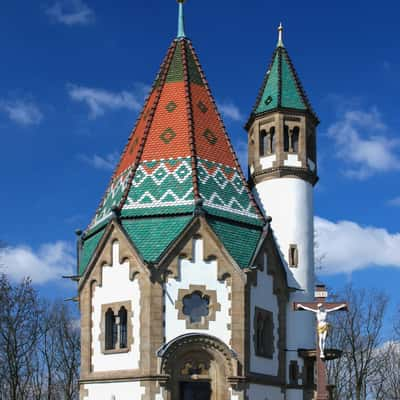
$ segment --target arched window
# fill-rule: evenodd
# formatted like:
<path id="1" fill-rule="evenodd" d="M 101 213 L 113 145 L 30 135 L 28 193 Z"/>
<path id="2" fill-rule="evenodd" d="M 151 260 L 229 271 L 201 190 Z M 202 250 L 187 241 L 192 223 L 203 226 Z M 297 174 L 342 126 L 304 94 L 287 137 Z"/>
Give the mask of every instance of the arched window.
<path id="1" fill-rule="evenodd" d="M 116 348 L 117 336 L 117 327 L 115 317 L 113 310 L 109 308 L 106 313 L 105 318 L 105 350 L 113 350 Z"/>
<path id="2" fill-rule="evenodd" d="M 118 314 L 119 319 L 120 335 L 120 347 L 121 349 L 126 348 L 128 347 L 127 340 L 127 334 L 128 336 L 127 327 L 127 312 L 126 308 L 122 306 Z"/>
<path id="3" fill-rule="evenodd" d="M 300 133 L 299 127 L 295 127 L 293 130 L 292 137 L 292 151 L 296 153 L 298 153 L 299 147 L 299 131 Z"/>
<path id="4" fill-rule="evenodd" d="M 286 124 L 284 127 L 284 152 L 289 152 L 290 146 L 289 129 L 289 128 Z"/>
<path id="5" fill-rule="evenodd" d="M 264 130 L 263 129 L 260 133 L 259 142 L 259 152 L 261 157 L 266 155 L 268 151 L 267 138 L 267 132 Z"/>
<path id="6" fill-rule="evenodd" d="M 269 143 L 270 149 L 270 153 L 275 153 L 276 143 L 275 127 L 271 127 L 269 133 L 270 138 Z"/>

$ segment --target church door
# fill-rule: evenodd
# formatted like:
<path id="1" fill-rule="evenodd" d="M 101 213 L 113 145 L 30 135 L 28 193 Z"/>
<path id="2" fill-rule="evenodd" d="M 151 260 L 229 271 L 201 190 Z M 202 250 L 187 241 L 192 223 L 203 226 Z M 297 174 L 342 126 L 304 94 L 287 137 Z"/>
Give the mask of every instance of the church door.
<path id="1" fill-rule="evenodd" d="M 211 386 L 209 382 L 181 382 L 181 390 L 180 400 L 211 400 Z"/>

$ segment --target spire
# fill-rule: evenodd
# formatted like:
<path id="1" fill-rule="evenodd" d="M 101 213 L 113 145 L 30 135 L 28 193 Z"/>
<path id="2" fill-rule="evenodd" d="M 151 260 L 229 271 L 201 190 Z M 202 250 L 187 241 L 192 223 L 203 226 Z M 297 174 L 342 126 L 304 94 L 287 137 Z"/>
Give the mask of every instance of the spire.
<path id="1" fill-rule="evenodd" d="M 177 39 L 185 38 L 186 36 L 185 32 L 184 17 L 184 12 L 183 5 L 186 0 L 178 0 L 179 6 L 178 28 L 178 30 Z"/>
<path id="2" fill-rule="evenodd" d="M 282 24 L 281 22 L 278 28 L 278 40 L 277 47 L 284 47 L 283 38 L 283 31 L 284 29 Z"/>

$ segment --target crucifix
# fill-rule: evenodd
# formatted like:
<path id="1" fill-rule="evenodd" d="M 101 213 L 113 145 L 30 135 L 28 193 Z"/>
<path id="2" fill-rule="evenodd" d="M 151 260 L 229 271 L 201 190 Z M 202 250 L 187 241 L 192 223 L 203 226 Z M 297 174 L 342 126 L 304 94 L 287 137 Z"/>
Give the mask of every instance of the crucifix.
<path id="1" fill-rule="evenodd" d="M 316 351 L 317 381 L 317 391 L 316 400 L 329 400 L 329 396 L 327 388 L 327 381 L 325 360 L 326 356 L 326 341 L 330 328 L 330 326 L 327 320 L 328 313 L 336 311 L 348 311 L 348 303 L 329 303 L 325 301 L 328 296 L 328 293 L 324 285 L 317 285 L 315 291 L 315 302 L 294 302 L 294 311 L 309 311 L 315 314 L 317 322 L 316 332 L 318 345 Z"/>

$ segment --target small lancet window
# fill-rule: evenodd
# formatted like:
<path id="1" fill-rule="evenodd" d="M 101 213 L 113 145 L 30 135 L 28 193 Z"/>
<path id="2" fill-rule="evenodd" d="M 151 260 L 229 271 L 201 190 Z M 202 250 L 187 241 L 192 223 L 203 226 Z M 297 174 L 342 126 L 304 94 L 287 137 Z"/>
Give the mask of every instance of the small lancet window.
<path id="1" fill-rule="evenodd" d="M 127 329 L 127 311 L 125 307 L 121 307 L 121 308 L 118 314 L 119 319 L 120 335 L 120 349 L 124 349 L 128 347 L 127 342 L 128 342 L 127 337 L 128 332 Z"/>
<path id="2" fill-rule="evenodd" d="M 298 267 L 298 250 L 297 245 L 290 245 L 289 250 L 289 266 L 293 268 Z"/>
<path id="3" fill-rule="evenodd" d="M 110 307 L 106 312 L 105 319 L 105 350 L 114 350 L 116 347 L 118 331 L 117 330 L 117 326 L 115 316 L 113 311 Z"/>
<path id="4" fill-rule="evenodd" d="M 289 152 L 290 146 L 289 128 L 286 124 L 284 127 L 284 152 Z"/>
<path id="5" fill-rule="evenodd" d="M 299 127 L 295 127 L 293 130 L 292 135 L 292 150 L 294 153 L 298 153 L 299 149 L 299 131 L 300 133 Z"/>

